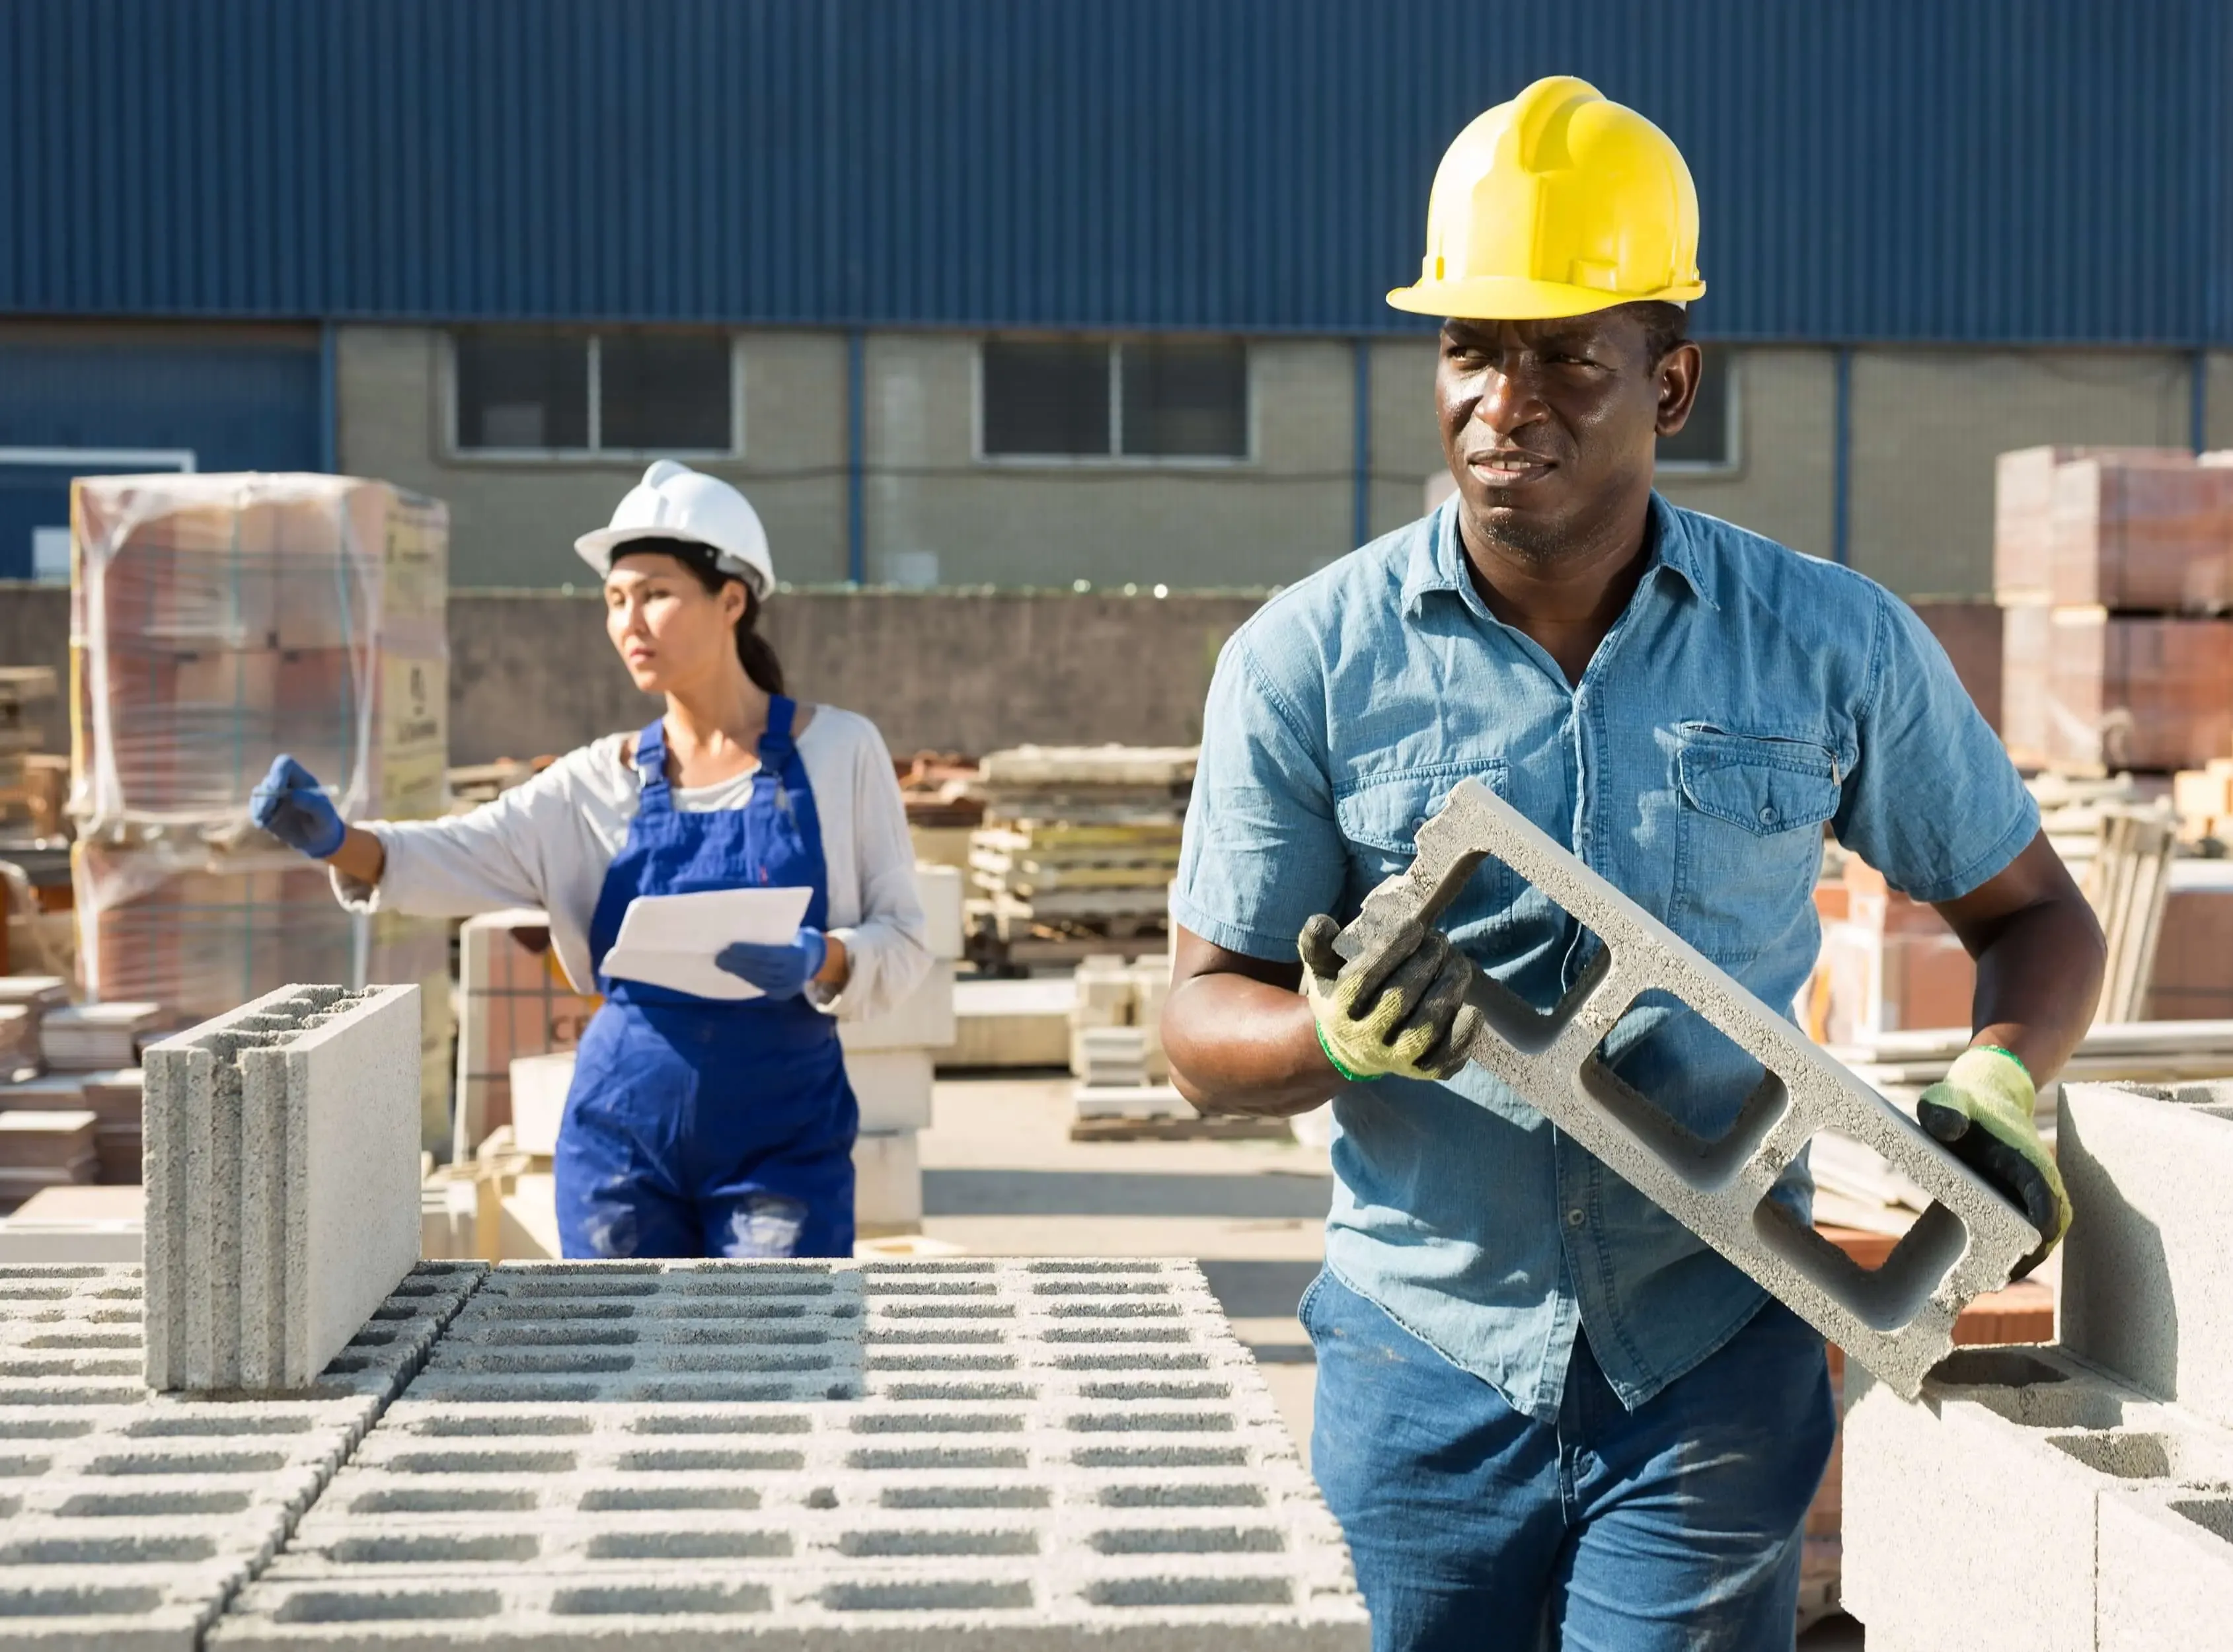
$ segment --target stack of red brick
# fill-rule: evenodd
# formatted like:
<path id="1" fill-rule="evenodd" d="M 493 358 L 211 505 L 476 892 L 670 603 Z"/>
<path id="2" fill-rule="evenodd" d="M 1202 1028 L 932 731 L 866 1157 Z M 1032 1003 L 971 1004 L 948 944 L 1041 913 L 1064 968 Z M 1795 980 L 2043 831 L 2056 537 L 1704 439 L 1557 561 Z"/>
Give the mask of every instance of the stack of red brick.
<path id="1" fill-rule="evenodd" d="M 1996 475 L 1994 589 L 2003 613 L 2002 734 L 2019 764 L 2081 774 L 2192 769 L 2233 751 L 2233 456 L 2138 448 L 2037 447 L 2002 454 Z"/>

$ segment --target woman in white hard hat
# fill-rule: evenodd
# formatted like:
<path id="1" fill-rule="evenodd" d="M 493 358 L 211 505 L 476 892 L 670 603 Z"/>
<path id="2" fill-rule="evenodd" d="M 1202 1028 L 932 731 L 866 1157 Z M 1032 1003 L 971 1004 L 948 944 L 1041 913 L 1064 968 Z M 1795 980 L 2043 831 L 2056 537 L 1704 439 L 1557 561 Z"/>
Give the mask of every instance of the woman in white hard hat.
<path id="1" fill-rule="evenodd" d="M 785 695 L 780 666 L 754 622 L 775 582 L 764 529 L 747 501 L 726 482 L 662 460 L 622 499 L 609 527 L 582 536 L 576 549 L 602 576 L 609 634 L 639 689 L 665 695 L 665 713 L 635 735 L 611 735 L 570 752 L 533 779 L 468 814 L 441 821 L 345 825 L 313 776 L 282 756 L 255 795 L 256 823 L 334 869 L 337 891 L 349 906 L 452 916 L 524 904 L 545 907 L 569 977 L 606 995 L 583 1041 L 558 1142 L 556 1171 L 559 1224 L 567 1257 L 843 1256 L 853 1248 L 852 1148 L 858 1120 L 832 1017 L 878 1013 L 912 990 L 930 966 L 902 804 L 883 741 L 867 719 L 829 706 L 801 707 Z M 810 890 L 805 920 L 786 942 L 722 947 L 714 961 L 758 992 L 743 1001 L 699 997 L 602 972 L 629 904 L 635 897 L 770 886 Z"/>

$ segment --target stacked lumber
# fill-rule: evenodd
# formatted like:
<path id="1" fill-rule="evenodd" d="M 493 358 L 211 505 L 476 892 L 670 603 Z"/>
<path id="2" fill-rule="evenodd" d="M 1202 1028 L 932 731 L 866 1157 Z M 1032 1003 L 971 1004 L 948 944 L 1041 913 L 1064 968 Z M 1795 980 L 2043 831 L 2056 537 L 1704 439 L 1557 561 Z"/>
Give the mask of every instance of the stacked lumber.
<path id="1" fill-rule="evenodd" d="M 2041 447 L 2002 454 L 1996 471 L 1995 597 L 2003 609 L 2002 735 L 2018 764 L 2087 774 L 2198 767 L 2233 742 L 2233 470 L 2178 450 Z"/>
<path id="2" fill-rule="evenodd" d="M 970 862 L 974 886 L 982 893 L 974 910 L 990 920 L 1001 935 L 1086 933 L 1129 938 L 1161 927 L 1166 921 L 1169 886 L 1176 871 L 1183 816 L 1198 754 L 1195 748 L 1044 748 L 1026 746 L 987 756 L 972 790 L 984 808 L 984 825 L 972 836 Z"/>
<path id="3" fill-rule="evenodd" d="M 42 837 L 57 832 L 60 823 L 53 807 L 52 787 L 36 760 L 44 741 L 44 730 L 33 720 L 30 709 L 36 703 L 54 699 L 58 693 L 56 673 L 49 667 L 0 667 L 0 829 L 23 828 Z"/>
<path id="4" fill-rule="evenodd" d="M 894 761 L 917 862 L 953 868 L 965 875 L 968 875 L 972 833 L 984 822 L 984 803 L 973 793 L 980 771 L 975 758 L 951 753 L 919 752 L 912 758 Z"/>

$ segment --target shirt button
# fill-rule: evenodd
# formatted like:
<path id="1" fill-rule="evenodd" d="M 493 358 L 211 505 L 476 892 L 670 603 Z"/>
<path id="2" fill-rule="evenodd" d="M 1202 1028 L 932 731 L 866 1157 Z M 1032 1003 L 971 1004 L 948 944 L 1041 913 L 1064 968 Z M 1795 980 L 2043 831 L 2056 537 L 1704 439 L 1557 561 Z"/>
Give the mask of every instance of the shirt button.
<path id="1" fill-rule="evenodd" d="M 1585 1212 L 1579 1208 L 1568 1211 L 1566 1219 L 1570 1226 L 1579 1227 L 1585 1223 Z"/>
<path id="2" fill-rule="evenodd" d="M 1774 824 L 1778 818 L 1777 811 L 1773 805 L 1763 805 L 1759 811 L 1759 817 L 1764 824 Z"/>

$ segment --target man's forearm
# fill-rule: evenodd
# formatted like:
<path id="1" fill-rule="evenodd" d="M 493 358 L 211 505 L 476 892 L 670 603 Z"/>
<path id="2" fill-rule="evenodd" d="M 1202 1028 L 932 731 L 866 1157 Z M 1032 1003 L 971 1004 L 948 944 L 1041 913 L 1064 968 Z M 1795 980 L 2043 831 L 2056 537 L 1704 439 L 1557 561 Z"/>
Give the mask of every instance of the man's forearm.
<path id="1" fill-rule="evenodd" d="M 1971 894 L 1937 907 L 1976 961 L 1976 979 L 1972 1008 L 1973 1043 L 2006 1049 L 2024 1064 L 2035 1083 L 2043 1085 L 2061 1070 L 2092 1023 L 2104 972 L 2105 943 L 2093 914 L 2042 832 L 2002 873 Z"/>
<path id="2" fill-rule="evenodd" d="M 1189 1102 L 1205 1112 L 1283 1116 L 1305 1112 L 1328 1100 L 1341 1083 L 1318 1043 L 1309 1001 L 1295 991 L 1237 972 L 1197 974 L 1177 984 L 1166 1001 L 1162 1024 L 1162 1040 L 1175 1086 Z"/>
<path id="3" fill-rule="evenodd" d="M 1972 1017 L 1975 1043 L 2006 1049 L 2022 1063 L 2036 1083 L 2044 1084 L 2062 1070 L 2089 1027 L 2100 988 L 2104 961 L 2100 934 L 2087 907 L 2047 902 L 2011 917 L 1996 937 L 1979 953 Z"/>

